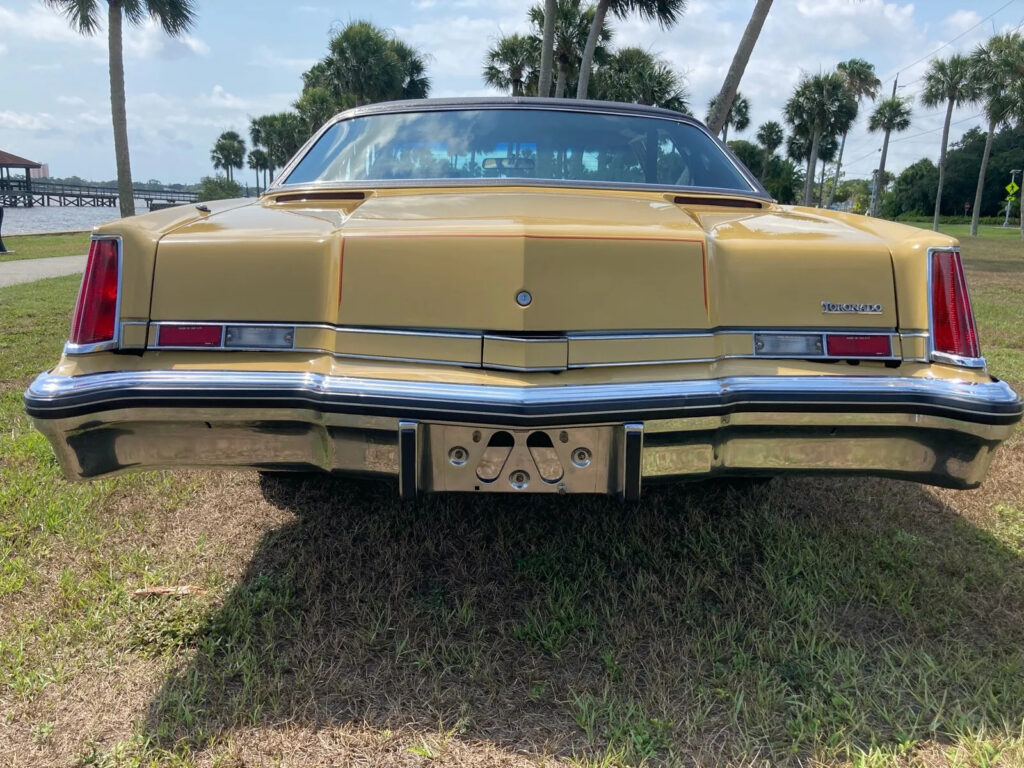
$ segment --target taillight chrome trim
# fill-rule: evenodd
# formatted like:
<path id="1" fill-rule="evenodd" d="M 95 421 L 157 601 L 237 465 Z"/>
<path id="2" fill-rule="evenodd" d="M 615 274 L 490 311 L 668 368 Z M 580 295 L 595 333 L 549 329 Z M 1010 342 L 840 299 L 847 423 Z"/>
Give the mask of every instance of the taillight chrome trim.
<path id="1" fill-rule="evenodd" d="M 92 235 L 90 242 L 90 249 L 92 241 L 109 240 L 116 242 L 117 260 L 117 297 L 115 302 L 114 319 L 114 338 L 110 340 L 86 344 L 77 344 L 67 341 L 64 346 L 64 354 L 70 355 L 87 354 L 103 351 L 115 350 L 120 348 L 122 339 L 121 306 L 123 294 L 123 241 L 121 235 Z M 87 274 L 83 272 L 82 282 L 79 288 L 79 293 L 81 293 Z M 88 262 L 85 269 L 88 270 Z"/>
<path id="2" fill-rule="evenodd" d="M 935 253 L 945 253 L 954 252 L 960 255 L 960 246 L 928 247 L 926 265 L 927 281 L 928 324 L 929 330 L 927 341 L 928 360 L 932 362 L 949 364 L 961 367 L 982 369 L 987 367 L 987 362 L 984 356 L 976 357 L 967 357 L 934 350 L 934 312 L 933 283 L 933 261 Z M 974 321 L 976 326 L 976 317 Z"/>

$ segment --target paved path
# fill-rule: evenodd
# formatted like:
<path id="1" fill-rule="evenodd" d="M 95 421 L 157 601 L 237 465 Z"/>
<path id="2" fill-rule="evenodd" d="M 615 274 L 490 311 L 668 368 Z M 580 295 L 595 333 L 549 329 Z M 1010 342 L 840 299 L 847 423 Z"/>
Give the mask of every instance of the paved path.
<path id="1" fill-rule="evenodd" d="M 87 258 L 84 254 L 79 256 L 49 257 L 6 262 L 0 262 L 0 288 L 23 283 L 33 282 L 40 279 L 56 277 L 84 272 Z"/>

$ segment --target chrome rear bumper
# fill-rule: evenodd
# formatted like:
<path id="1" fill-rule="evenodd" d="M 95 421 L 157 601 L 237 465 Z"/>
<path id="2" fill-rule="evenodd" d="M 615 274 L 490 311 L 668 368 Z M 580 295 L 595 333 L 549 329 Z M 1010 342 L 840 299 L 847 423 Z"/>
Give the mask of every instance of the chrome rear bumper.
<path id="1" fill-rule="evenodd" d="M 741 377 L 687 381 L 531 387 L 449 384 L 271 372 L 145 371 L 66 377 L 42 374 L 25 393 L 26 410 L 53 445 L 66 475 L 85 479 L 133 469 L 191 466 L 309 469 L 397 476 L 404 496 L 421 490 L 596 491 L 637 495 L 641 480 L 794 473 L 888 475 L 953 487 L 975 487 L 983 479 L 995 448 L 1012 433 L 1022 414 L 1022 401 L 1004 382 L 971 383 L 945 379 L 866 376 Z M 460 433 L 477 425 L 486 436 L 501 429 L 524 441 L 535 431 L 557 436 L 560 427 L 584 434 L 583 427 L 605 427 L 602 454 L 594 464 L 605 476 L 559 487 L 557 482 L 518 488 L 508 479 L 516 467 L 507 465 L 494 483 L 463 483 L 444 466 L 450 446 L 436 435 Z M 510 455 L 525 456 L 517 447 Z"/>

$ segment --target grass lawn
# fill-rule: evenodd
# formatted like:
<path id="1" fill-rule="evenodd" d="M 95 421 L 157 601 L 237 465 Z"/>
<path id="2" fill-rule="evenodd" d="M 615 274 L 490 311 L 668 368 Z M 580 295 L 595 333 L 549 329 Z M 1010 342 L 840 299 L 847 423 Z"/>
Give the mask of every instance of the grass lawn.
<path id="1" fill-rule="evenodd" d="M 940 232 L 965 241 L 980 240 L 988 240 L 1011 241 L 1017 243 L 1021 248 L 1021 257 L 1024 258 L 1024 244 L 1021 240 L 1021 232 L 1018 226 L 1003 227 L 994 225 L 979 225 L 979 238 L 971 238 L 969 222 L 964 224 L 946 224 L 940 225 Z M 930 222 L 904 222 L 908 225 L 930 230 L 932 226 Z"/>
<path id="2" fill-rule="evenodd" d="M 0 254 L 0 262 L 58 256 L 80 255 L 88 252 L 91 233 L 87 232 L 44 235 L 3 235 L 4 246 L 13 253 Z"/>
<path id="3" fill-rule="evenodd" d="M 648 489 L 639 508 L 604 499 L 437 497 L 402 505 L 389 484 L 333 480 L 262 479 L 256 474 L 155 473 L 75 486 L 61 481 L 48 446 L 20 412 L 20 393 L 33 374 L 57 358 L 79 277 L 0 289 L 0 764 L 19 766 L 629 765 L 830 766 L 1022 766 L 1024 758 L 1024 432 L 1000 451 L 989 481 L 977 491 L 953 492 L 893 481 L 788 479 L 753 488 L 706 483 Z M 1021 245 L 990 238 L 964 243 L 984 347 L 997 374 L 1024 386 L 1024 259 Z M 139 586 L 186 584 L 207 590 L 187 597 L 131 599 Z"/>

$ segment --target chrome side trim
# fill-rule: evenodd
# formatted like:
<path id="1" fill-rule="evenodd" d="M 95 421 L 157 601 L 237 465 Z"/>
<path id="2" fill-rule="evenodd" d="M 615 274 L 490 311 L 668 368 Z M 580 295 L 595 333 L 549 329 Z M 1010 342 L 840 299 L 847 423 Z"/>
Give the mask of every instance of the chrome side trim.
<path id="1" fill-rule="evenodd" d="M 974 358 L 955 355 L 943 352 L 939 352 L 934 349 L 934 334 L 928 333 L 928 359 L 935 362 L 950 364 L 962 367 L 984 369 L 987 365 L 987 361 L 983 356 Z M 933 274 L 933 257 L 936 252 L 952 252 L 961 253 L 958 245 L 948 247 L 930 247 L 927 251 L 927 293 L 929 329 L 934 329 Z"/>
<path id="2" fill-rule="evenodd" d="M 896 347 L 902 335 L 893 329 L 833 328 L 812 331 L 804 329 L 773 328 L 755 329 L 731 328 L 691 330 L 579 331 L 530 336 L 518 332 L 500 333 L 443 329 L 436 330 L 346 326 L 339 326 L 323 323 L 302 323 L 215 321 L 154 321 L 150 324 L 158 330 L 165 326 L 202 325 L 221 326 L 221 344 L 216 346 L 164 346 L 157 344 L 151 351 L 262 352 L 298 352 L 329 355 L 338 358 L 392 361 L 516 371 L 546 371 L 589 368 L 706 363 L 729 359 L 791 359 L 840 361 L 849 360 L 885 362 L 902 360 Z M 593 363 L 574 363 L 558 367 L 518 367 L 431 358 L 422 358 L 361 354 L 314 347 L 270 348 L 225 346 L 225 327 L 238 325 L 249 326 L 286 327 L 297 331 L 311 329 L 343 334 L 370 334 L 428 339 L 451 339 L 508 341 L 527 344 L 557 341 L 597 341 L 697 339 L 709 339 L 729 335 L 751 335 L 751 350 L 749 354 L 732 354 L 695 358 L 670 358 L 655 360 L 633 360 Z M 822 355 L 776 356 L 755 353 L 753 336 L 759 333 L 779 333 L 824 337 L 830 334 L 852 334 L 868 336 L 884 336 L 890 339 L 890 355 L 873 357 Z"/>
<path id="3" fill-rule="evenodd" d="M 75 344 L 68 340 L 64 346 L 64 354 L 73 355 L 113 350 L 120 348 L 122 339 L 121 310 L 123 278 L 123 243 L 121 235 L 97 235 L 93 234 L 90 240 L 114 240 L 117 244 L 117 296 L 115 304 L 114 339 L 110 341 L 106 341 L 89 344 Z M 83 273 L 82 282 L 79 289 L 80 295 L 87 273 Z"/>

